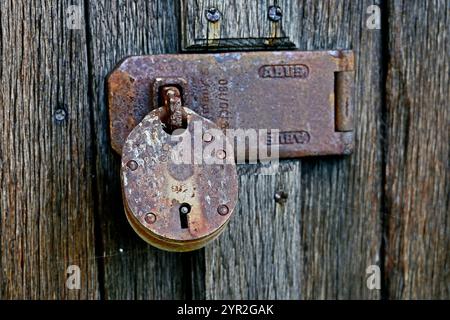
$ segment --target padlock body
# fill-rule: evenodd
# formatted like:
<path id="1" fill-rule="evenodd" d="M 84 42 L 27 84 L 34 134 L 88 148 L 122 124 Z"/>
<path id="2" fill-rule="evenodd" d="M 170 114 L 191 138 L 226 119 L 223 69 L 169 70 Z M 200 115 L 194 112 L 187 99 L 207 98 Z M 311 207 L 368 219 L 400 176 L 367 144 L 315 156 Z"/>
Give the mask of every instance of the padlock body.
<path id="1" fill-rule="evenodd" d="M 121 166 L 122 189 L 126 215 L 132 227 L 142 238 L 155 247 L 170 251 L 191 251 L 202 247 L 214 239 L 221 233 L 233 214 L 237 199 L 238 183 L 232 146 L 223 133 L 214 123 L 185 108 L 188 119 L 187 128 L 171 134 L 166 132 L 160 118 L 162 109 L 156 109 L 146 116 L 140 124 L 135 127 L 128 137 L 123 148 Z M 207 133 L 208 139 L 204 138 Z"/>

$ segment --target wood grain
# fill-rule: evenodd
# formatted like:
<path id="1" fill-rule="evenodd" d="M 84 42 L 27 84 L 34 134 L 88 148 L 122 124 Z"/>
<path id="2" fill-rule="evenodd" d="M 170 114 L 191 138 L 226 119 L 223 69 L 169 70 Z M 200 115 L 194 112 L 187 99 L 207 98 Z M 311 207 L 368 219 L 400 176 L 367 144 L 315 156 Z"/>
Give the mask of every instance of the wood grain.
<path id="1" fill-rule="evenodd" d="M 387 84 L 387 154 L 386 183 L 385 187 L 387 212 L 386 247 L 386 278 L 389 290 L 389 297 L 395 299 L 448 299 L 450 295 L 450 242 L 449 197 L 450 193 L 449 180 L 449 110 L 450 92 L 449 87 L 450 61 L 449 57 L 450 51 L 449 26 L 450 20 L 450 1 L 402 1 L 398 0 L 389 2 L 389 74 Z"/>
<path id="2" fill-rule="evenodd" d="M 119 173 L 120 156 L 114 153 L 110 145 L 108 118 L 105 95 L 105 79 L 107 75 L 120 60 L 129 55 L 136 55 L 178 52 L 178 30 L 179 8 L 171 1 L 105 1 L 89 2 L 88 12 L 90 49 L 91 105 L 94 115 L 94 139 L 96 154 L 96 186 L 98 194 L 97 207 L 99 219 L 98 239 L 105 257 L 102 261 L 102 266 L 104 291 L 101 296 L 106 299 L 178 299 L 185 298 L 188 292 L 186 285 L 188 277 L 183 277 L 188 261 L 178 254 L 164 252 L 151 247 L 139 238 L 130 227 L 123 211 Z"/>
<path id="3" fill-rule="evenodd" d="M 370 265 L 380 265 L 382 165 L 381 126 L 381 38 L 380 31 L 365 29 L 366 9 L 372 1 L 289 1 L 288 6 L 283 8 L 287 15 L 298 17 L 299 21 L 289 25 L 288 34 L 296 35 L 295 42 L 304 50 L 354 49 L 357 57 L 355 98 L 356 104 L 356 151 L 351 157 L 315 158 L 282 162 L 280 173 L 273 176 L 251 175 L 252 170 L 245 166 L 240 168 L 240 187 L 239 202 L 236 215 L 222 237 L 205 249 L 204 258 L 197 256 L 197 260 L 205 265 L 205 288 L 192 295 L 196 298 L 223 299 L 323 299 L 344 298 L 375 299 L 380 297 L 379 290 L 370 291 L 366 285 L 366 268 Z M 288 195 L 284 204 L 277 204 L 274 199 L 275 193 L 282 191 Z"/>
<path id="4" fill-rule="evenodd" d="M 0 214 L 0 299 L 98 299 L 97 266 L 94 249 L 94 211 L 93 200 L 92 129 L 89 119 L 92 115 L 88 102 L 88 83 L 86 37 L 84 29 L 71 30 L 66 27 L 66 14 L 70 1 L 37 1 L 0 1 L 0 57 L 0 132 L 0 183 L 1 187 Z M 79 265 L 81 273 L 80 290 L 68 290 L 65 285 L 67 276 L 66 269 L 69 265 Z"/>
<path id="5" fill-rule="evenodd" d="M 241 299 L 379 299 L 382 293 L 366 287 L 366 268 L 372 264 L 384 267 L 384 297 L 395 299 L 450 298 L 449 153 L 449 21 L 450 3 L 444 0 L 382 1 L 383 14 L 387 17 L 382 31 L 366 29 L 367 7 L 379 1 L 372 0 L 350 1 L 278 0 L 283 12 L 283 22 L 273 29 L 264 13 L 269 2 L 198 0 L 192 3 L 201 10 L 186 12 L 184 4 L 193 1 L 80 1 L 83 20 L 80 29 L 70 30 L 67 26 L 67 9 L 73 2 L 41 0 L 32 2 L 19 0 L 0 2 L 0 246 L 0 299 Z M 208 38 L 212 34 L 202 26 L 204 7 L 223 5 L 222 12 L 239 9 L 218 28 L 220 38 L 266 37 L 273 34 L 286 36 L 302 50 L 354 49 L 356 55 L 355 122 L 356 145 L 354 154 L 348 157 L 313 158 L 283 161 L 277 174 L 270 176 L 259 175 L 259 166 L 239 165 L 240 194 L 236 215 L 222 236 L 203 250 L 188 254 L 166 253 L 147 246 L 131 229 L 123 212 L 119 176 L 119 158 L 110 147 L 105 91 L 105 77 L 118 61 L 129 55 L 179 52 L 181 46 L 192 43 L 195 32 Z M 81 290 L 68 290 L 65 285 L 68 265 L 78 265 L 81 270 Z M 181 17 L 197 19 L 186 38 L 181 38 Z M 275 194 L 282 195 L 282 201 L 275 202 Z M 234 49 L 246 44 L 239 40 Z"/>

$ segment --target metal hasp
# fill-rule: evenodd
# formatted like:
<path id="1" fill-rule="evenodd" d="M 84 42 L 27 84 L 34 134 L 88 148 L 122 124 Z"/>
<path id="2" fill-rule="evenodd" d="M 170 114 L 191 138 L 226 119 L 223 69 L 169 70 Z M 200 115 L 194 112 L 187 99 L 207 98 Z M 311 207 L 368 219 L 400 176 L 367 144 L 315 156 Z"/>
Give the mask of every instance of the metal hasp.
<path id="1" fill-rule="evenodd" d="M 352 51 L 334 51 L 312 52 L 290 51 L 274 51 L 272 52 L 240 52 L 209 54 L 178 54 L 129 57 L 122 61 L 108 77 L 108 98 L 110 119 L 111 141 L 114 150 L 121 154 L 124 143 L 133 128 L 152 110 L 158 107 L 158 88 L 165 84 L 174 85 L 182 91 L 183 104 L 207 119 L 212 120 L 220 129 L 256 129 L 279 130 L 279 136 L 275 140 L 269 132 L 267 136 L 267 144 L 278 144 L 280 158 L 292 158 L 306 156 L 351 154 L 353 147 L 353 111 L 352 94 L 354 57 Z M 246 146 L 250 150 L 254 146 Z"/>

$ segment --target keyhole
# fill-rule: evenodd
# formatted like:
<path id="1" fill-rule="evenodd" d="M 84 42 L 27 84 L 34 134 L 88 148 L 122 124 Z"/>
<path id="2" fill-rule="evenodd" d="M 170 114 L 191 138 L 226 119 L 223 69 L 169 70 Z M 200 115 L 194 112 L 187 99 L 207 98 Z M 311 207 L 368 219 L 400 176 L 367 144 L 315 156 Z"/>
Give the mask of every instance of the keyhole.
<path id="1" fill-rule="evenodd" d="M 191 210 L 191 206 L 187 203 L 182 203 L 179 209 L 180 215 L 180 225 L 182 229 L 187 229 L 188 227 L 188 216 L 187 216 Z"/>

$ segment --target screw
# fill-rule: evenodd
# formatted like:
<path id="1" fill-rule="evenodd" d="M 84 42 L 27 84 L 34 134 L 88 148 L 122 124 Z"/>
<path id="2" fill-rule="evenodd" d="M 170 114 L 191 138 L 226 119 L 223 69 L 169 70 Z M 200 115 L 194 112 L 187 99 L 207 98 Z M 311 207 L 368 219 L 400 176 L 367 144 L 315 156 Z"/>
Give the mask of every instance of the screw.
<path id="1" fill-rule="evenodd" d="M 60 108 L 56 109 L 56 110 L 54 114 L 54 118 L 58 121 L 60 122 L 65 120 L 66 116 L 67 116 L 67 112 L 63 108 Z"/>
<path id="2" fill-rule="evenodd" d="M 268 15 L 269 19 L 274 22 L 277 22 L 281 20 L 282 16 L 282 11 L 280 7 L 278 6 L 270 6 L 269 8 Z"/>
<path id="3" fill-rule="evenodd" d="M 162 147 L 163 150 L 165 151 L 169 151 L 170 147 L 170 145 L 166 144 L 165 143 Z"/>
<path id="4" fill-rule="evenodd" d="M 228 214 L 229 212 L 229 208 L 225 205 L 220 205 L 217 210 L 220 215 L 224 216 Z"/>
<path id="5" fill-rule="evenodd" d="M 213 141 L 214 137 L 210 134 L 212 133 L 206 132 L 203 135 L 203 140 L 208 143 L 212 141 Z"/>
<path id="6" fill-rule="evenodd" d="M 217 9 L 213 7 L 212 7 L 207 10 L 206 11 L 206 17 L 208 21 L 214 23 L 220 20 L 221 16 L 220 11 Z"/>
<path id="7" fill-rule="evenodd" d="M 147 224 L 152 224 L 156 222 L 156 215 L 153 213 L 148 213 L 145 217 L 144 219 Z"/>
<path id="8" fill-rule="evenodd" d="M 135 171 L 138 167 L 138 165 L 136 161 L 132 160 L 130 160 L 129 162 L 128 160 L 127 166 L 131 171 Z"/>
<path id="9" fill-rule="evenodd" d="M 226 158 L 226 152 L 223 150 L 218 150 L 216 153 L 217 158 L 221 159 L 222 160 Z"/>
<path id="10" fill-rule="evenodd" d="M 288 196 L 284 191 L 277 191 L 275 194 L 274 199 L 275 197 L 275 202 L 281 204 L 282 204 L 287 201 L 286 200 Z"/>

